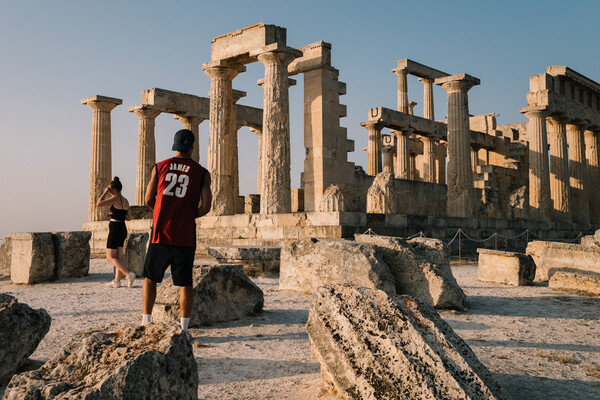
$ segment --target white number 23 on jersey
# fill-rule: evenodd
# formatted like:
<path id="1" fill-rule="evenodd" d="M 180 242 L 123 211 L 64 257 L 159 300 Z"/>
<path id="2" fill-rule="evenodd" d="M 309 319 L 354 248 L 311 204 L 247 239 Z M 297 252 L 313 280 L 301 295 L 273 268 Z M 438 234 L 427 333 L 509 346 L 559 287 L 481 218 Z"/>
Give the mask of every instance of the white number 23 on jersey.
<path id="1" fill-rule="evenodd" d="M 184 174 L 180 175 L 173 173 L 168 173 L 165 177 L 165 181 L 169 183 L 163 193 L 165 195 L 172 196 L 174 195 L 182 199 L 186 194 L 189 182 L 189 176 Z"/>

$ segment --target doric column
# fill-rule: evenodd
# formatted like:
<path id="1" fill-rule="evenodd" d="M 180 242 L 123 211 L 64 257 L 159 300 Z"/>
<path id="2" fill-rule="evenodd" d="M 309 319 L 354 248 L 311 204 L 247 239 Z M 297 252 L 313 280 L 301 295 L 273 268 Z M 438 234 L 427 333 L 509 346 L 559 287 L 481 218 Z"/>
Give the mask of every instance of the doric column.
<path id="1" fill-rule="evenodd" d="M 410 180 L 418 181 L 419 179 L 418 173 L 416 165 L 416 160 L 417 154 L 413 153 L 410 153 L 409 160 L 410 158 Z"/>
<path id="2" fill-rule="evenodd" d="M 584 129 L 581 124 L 570 123 L 566 125 L 567 137 L 567 141 L 569 148 L 569 162 L 570 178 L 572 210 L 572 217 L 574 222 L 586 224 L 590 224 L 589 206 L 589 202 L 586 184 L 587 178 L 587 165 L 585 151 Z"/>
<path id="3" fill-rule="evenodd" d="M 268 51 L 258 55 L 258 60 L 265 66 L 265 76 L 263 85 L 264 93 L 263 122 L 263 144 L 262 153 L 263 159 L 261 197 L 261 214 L 287 213 L 291 212 L 291 184 L 289 109 L 289 82 L 287 68 L 290 62 L 300 55 L 292 49 L 283 51 Z"/>
<path id="4" fill-rule="evenodd" d="M 209 121 L 210 119 L 207 167 L 211 174 L 212 190 L 213 197 L 211 215 L 231 215 L 236 213 L 237 196 L 234 192 L 234 172 L 232 166 L 231 142 L 236 120 L 232 120 L 233 110 L 233 98 L 232 79 L 245 69 L 241 65 L 215 65 L 211 64 L 203 64 L 203 70 L 211 80 Z"/>
<path id="5" fill-rule="evenodd" d="M 447 149 L 446 147 L 447 143 L 446 141 L 438 143 L 436 151 L 437 155 L 436 159 L 437 183 L 442 184 L 446 184 L 446 159 Z"/>
<path id="6" fill-rule="evenodd" d="M 565 123 L 566 119 L 556 116 L 551 116 L 546 119 L 549 129 L 548 134 L 550 149 L 550 192 L 555 216 L 558 221 L 571 222 L 570 193 L 570 182 L 569 163 Z"/>
<path id="7" fill-rule="evenodd" d="M 441 86 L 447 93 L 448 164 L 447 189 L 448 202 L 447 207 L 448 216 L 457 217 L 473 217 L 475 210 L 475 206 L 472 202 L 473 174 L 471 169 L 470 154 L 470 134 L 468 100 L 468 92 L 470 88 L 480 83 L 479 79 L 466 74 L 462 74 L 436 79 L 435 83 Z"/>
<path id="8" fill-rule="evenodd" d="M 472 171 L 477 174 L 477 168 L 479 165 L 479 153 L 480 147 L 478 146 L 471 146 L 471 159 Z"/>
<path id="9" fill-rule="evenodd" d="M 396 137 L 396 163 L 394 171 L 397 178 L 402 179 L 411 180 L 411 161 L 409 143 L 409 137 L 412 132 L 413 131 L 408 129 L 403 131 L 392 130 L 392 132 Z"/>
<path id="10" fill-rule="evenodd" d="M 424 87 L 423 110 L 423 118 L 427 119 L 434 120 L 434 112 L 433 89 L 433 84 L 434 80 L 431 78 L 418 78 L 423 83 Z"/>
<path id="11" fill-rule="evenodd" d="M 382 125 L 377 122 L 369 122 L 362 122 L 361 125 L 365 126 L 368 131 L 368 145 L 367 149 L 368 155 L 368 163 L 367 174 L 374 176 L 381 172 L 382 172 L 382 144 L 381 133 Z"/>
<path id="12" fill-rule="evenodd" d="M 148 105 L 137 105 L 129 108 L 128 111 L 135 113 L 138 118 L 138 139 L 137 154 L 135 205 L 145 205 L 145 194 L 148 183 L 150 180 L 152 170 L 156 162 L 155 129 L 155 119 L 161 112 Z"/>
<path id="13" fill-rule="evenodd" d="M 413 101 L 409 101 L 408 104 L 408 112 L 410 115 L 414 115 L 414 108 L 418 103 Z"/>
<path id="14" fill-rule="evenodd" d="M 408 100 L 408 92 L 407 77 L 408 71 L 405 69 L 401 69 L 397 68 L 392 70 L 398 77 L 398 91 L 397 110 L 404 113 L 409 113 Z"/>
<path id="15" fill-rule="evenodd" d="M 424 164 L 423 163 L 424 173 L 423 180 L 426 182 L 436 183 L 436 180 L 435 150 L 434 152 L 435 141 L 431 138 L 427 137 L 421 137 L 421 141 L 423 142 L 423 146 Z"/>
<path id="16" fill-rule="evenodd" d="M 249 130 L 257 135 L 258 139 L 258 157 L 257 180 L 257 194 L 261 194 L 260 193 L 262 182 L 262 167 L 263 163 L 262 158 L 262 140 L 263 136 L 262 134 L 262 130 L 259 129 L 254 127 L 249 128 Z"/>
<path id="17" fill-rule="evenodd" d="M 183 124 L 184 129 L 187 129 L 193 132 L 195 140 L 193 149 L 192 158 L 194 161 L 199 162 L 200 158 L 199 139 L 199 124 L 203 122 L 205 119 L 201 117 L 185 115 L 178 114 L 173 116 L 177 119 Z"/>
<path id="18" fill-rule="evenodd" d="M 232 98 L 233 106 L 231 110 L 232 113 L 231 118 L 232 123 L 231 134 L 227 136 L 226 146 L 230 149 L 226 153 L 231 154 L 230 163 L 231 163 L 230 167 L 232 172 L 233 182 L 233 193 L 236 200 L 239 196 L 239 172 L 238 139 L 238 131 L 243 126 L 237 125 L 237 108 L 235 105 L 241 98 L 246 96 L 246 92 L 238 90 L 232 90 Z M 238 212 L 243 213 L 243 210 L 236 210 L 236 214 Z"/>
<path id="19" fill-rule="evenodd" d="M 600 223 L 600 153 L 599 149 L 600 143 L 600 131 L 596 130 L 586 130 L 584 134 L 585 136 L 586 155 L 588 168 L 587 185 L 589 189 L 588 193 L 592 223 L 596 224 Z"/>
<path id="20" fill-rule="evenodd" d="M 89 106 L 93 111 L 93 118 L 91 144 L 90 169 L 89 210 L 89 222 L 107 220 L 108 218 L 102 214 L 101 210 L 96 207 L 96 202 L 110 182 L 112 178 L 111 161 L 111 119 L 110 112 L 118 105 L 122 104 L 122 100 L 103 96 L 96 95 L 81 100 L 81 104 Z"/>

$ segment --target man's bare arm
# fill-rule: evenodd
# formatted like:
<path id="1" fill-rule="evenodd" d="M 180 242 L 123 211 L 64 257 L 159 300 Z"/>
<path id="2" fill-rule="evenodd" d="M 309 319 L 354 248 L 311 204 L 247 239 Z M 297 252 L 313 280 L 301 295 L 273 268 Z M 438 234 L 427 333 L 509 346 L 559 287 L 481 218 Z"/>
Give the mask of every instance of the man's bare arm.
<path id="1" fill-rule="evenodd" d="M 201 204 L 196 213 L 196 219 L 205 215 L 210 211 L 212 202 L 211 179 L 209 172 L 207 170 L 201 191 Z"/>
<path id="2" fill-rule="evenodd" d="M 152 170 L 151 177 L 146 189 L 145 196 L 145 201 L 147 205 L 151 208 L 153 208 L 155 203 L 157 191 L 157 187 L 158 179 L 157 175 L 156 166 Z"/>

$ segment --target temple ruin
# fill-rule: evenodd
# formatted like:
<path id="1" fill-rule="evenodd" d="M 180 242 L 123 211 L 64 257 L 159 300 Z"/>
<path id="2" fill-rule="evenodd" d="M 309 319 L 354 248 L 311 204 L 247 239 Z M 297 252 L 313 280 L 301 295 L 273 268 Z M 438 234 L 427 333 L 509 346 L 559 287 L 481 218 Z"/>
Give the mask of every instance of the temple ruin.
<path id="1" fill-rule="evenodd" d="M 392 71 L 397 77 L 397 109 L 375 105 L 367 111 L 363 123 L 368 161 L 366 170 L 348 160 L 348 154 L 356 149 L 339 120 L 346 116 L 346 108 L 339 100 L 346 92 L 346 84 L 338 80 L 339 72 L 331 63 L 332 45 L 322 41 L 299 47 L 288 47 L 285 28 L 260 23 L 211 39 L 211 59 L 202 68 L 211 81 L 209 98 L 155 88 L 142 91 L 141 104 L 128 107 L 139 119 L 135 205 L 144 206 L 144 193 L 155 159 L 155 118 L 161 113 L 169 113 L 197 135 L 200 122 L 210 121 L 207 166 L 212 176 L 213 203 L 211 213 L 197 221 L 198 254 L 206 254 L 207 247 L 225 244 L 276 245 L 305 236 L 349 238 L 370 228 L 380 234 L 407 236 L 421 231 L 430 237 L 448 239 L 459 228 L 476 238 L 493 231 L 513 236 L 527 229 L 541 237 L 563 239 L 575 237 L 579 232 L 592 232 L 600 223 L 600 158 L 598 150 L 600 129 L 600 84 L 564 66 L 550 66 L 542 73 L 531 77 L 525 107 L 519 110 L 529 122 L 497 126 L 495 113 L 470 116 L 468 91 L 481 80 L 466 73 L 450 74 L 408 59 L 401 59 Z M 106 219 L 94 204 L 111 177 L 111 110 L 123 102 L 119 99 L 96 95 L 80 101 L 93 109 L 89 219 L 82 228 L 93 232 L 92 253 L 102 254 L 108 228 Z M 239 191 L 238 130 L 245 125 L 259 137 L 258 192 L 241 197 Z M 303 74 L 304 118 L 304 149 L 290 149 L 289 89 L 296 74 Z M 265 77 L 258 82 L 264 90 L 262 109 L 236 103 L 247 93 L 233 89 L 233 79 L 255 61 L 265 67 Z M 305 152 L 302 187 L 291 188 L 290 152 Z M 423 116 L 414 115 L 415 102 L 410 100 L 407 77 L 416 77 L 423 85 Z M 447 115 L 444 121 L 434 118 L 433 84 L 442 87 L 447 95 Z M 131 232 L 150 231 L 151 219 L 144 217 L 127 223 Z M 200 159 L 198 147 L 193 158 Z"/>

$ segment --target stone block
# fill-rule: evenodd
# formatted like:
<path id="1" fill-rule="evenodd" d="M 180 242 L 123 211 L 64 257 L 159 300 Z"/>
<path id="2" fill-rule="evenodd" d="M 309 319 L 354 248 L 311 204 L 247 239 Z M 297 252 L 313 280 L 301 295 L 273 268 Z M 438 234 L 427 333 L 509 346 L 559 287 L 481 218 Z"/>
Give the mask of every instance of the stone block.
<path id="1" fill-rule="evenodd" d="M 257 286 L 244 274 L 242 265 L 221 264 L 219 265 L 207 265 L 193 266 L 193 284 L 194 296 L 192 312 L 190 322 L 190 327 L 210 326 L 216 323 L 235 320 L 262 312 L 264 301 L 263 291 Z M 168 277 L 160 286 L 157 292 L 156 302 L 152 313 L 154 321 L 173 322 L 179 321 L 180 316 L 179 301 L 180 288 L 173 285 L 172 277 Z"/>
<path id="2" fill-rule="evenodd" d="M 89 270 L 90 252 L 90 241 L 92 233 L 88 231 L 71 231 L 69 232 L 54 232 L 52 235 L 54 241 L 55 263 L 55 271 L 54 275 L 56 279 L 60 279 L 74 277 L 82 277 L 87 275 Z"/>
<path id="3" fill-rule="evenodd" d="M 476 400 L 507 399 L 508 395 L 499 385 L 470 348 L 437 313 L 428 303 L 406 296 L 392 297 L 382 291 L 363 288 L 333 285 L 316 289 L 309 310 L 309 316 L 306 328 L 313 357 L 320 363 L 322 379 L 333 388 L 339 398 L 350 399 L 435 399 L 446 400 L 471 399 Z"/>
<path id="4" fill-rule="evenodd" d="M 6 276 L 10 276 L 11 270 L 12 247 L 12 243 L 9 235 L 5 235 L 4 240 L 0 246 L 0 277 Z"/>
<path id="5" fill-rule="evenodd" d="M 40 342 L 49 330 L 51 323 L 51 318 L 47 312 L 43 309 L 35 310 L 23 303 L 19 303 L 16 298 L 0 292 L 0 386 L 5 385 L 16 371 L 26 362 L 28 358 L 35 350 Z"/>
<path id="6" fill-rule="evenodd" d="M 251 214 L 260 213 L 260 195 L 256 194 L 250 194 L 245 196 L 244 211 L 247 214 Z"/>
<path id="7" fill-rule="evenodd" d="M 340 212 L 345 210 L 344 196 L 340 189 L 340 187 L 332 184 L 328 186 L 328 187 L 323 194 L 319 206 L 319 211 L 324 212 Z"/>
<path id="8" fill-rule="evenodd" d="M 286 29 L 278 26 L 259 23 L 213 38 L 211 46 L 211 60 L 214 61 L 238 57 L 247 53 L 251 53 L 260 48 L 273 44 L 286 45 Z"/>
<path id="9" fill-rule="evenodd" d="M 94 330 L 77 334 L 72 342 L 39 369 L 14 376 L 4 394 L 4 400 L 31 399 L 153 399 L 159 400 L 176 399 L 197 399 L 198 381 L 197 365 L 189 335 L 181 331 L 178 325 L 151 324 L 146 327 L 126 328 L 114 331 L 102 330 Z"/>
<path id="10" fill-rule="evenodd" d="M 561 270 L 565 271 L 580 272 L 589 272 L 600 273 L 600 249 L 581 245 L 557 242 L 537 241 L 533 241 L 527 244 L 526 253 L 532 256 L 536 266 L 536 274 L 535 279 L 541 281 L 548 281 L 554 273 Z"/>
<path id="11" fill-rule="evenodd" d="M 394 174 L 386 172 L 382 172 L 377 175 L 367 194 L 367 213 L 380 214 L 387 214 L 396 213 L 396 200 L 394 186 Z"/>
<path id="12" fill-rule="evenodd" d="M 479 248 L 478 251 L 479 255 L 478 260 L 478 280 L 483 281 L 518 286 L 522 286 L 531 285 L 534 279 L 536 267 L 530 255 L 520 253 Z"/>
<path id="13" fill-rule="evenodd" d="M 279 271 L 281 247 L 255 246 L 215 246 L 208 249 L 208 254 L 216 259 L 218 263 L 238 264 L 242 264 L 244 273 L 249 276 L 255 276 L 267 273 L 276 273 Z"/>
<path id="14" fill-rule="evenodd" d="M 11 268 L 11 281 L 15 284 L 32 284 L 47 281 L 54 278 L 55 264 L 55 258 L 53 238 L 51 233 L 13 233 L 11 236 L 12 247 Z"/>
<path id="15" fill-rule="evenodd" d="M 565 291 L 573 293 L 586 295 L 589 296 L 600 297 L 600 274 L 590 273 L 563 271 L 556 271 L 549 280 L 548 286 L 553 289 Z"/>
<path id="16" fill-rule="evenodd" d="M 129 271 L 133 271 L 138 277 L 141 277 L 143 273 L 143 268 L 146 256 L 149 238 L 149 234 L 144 232 L 145 233 L 130 233 L 126 239 L 124 246 L 124 261 L 125 265 Z"/>
<path id="17" fill-rule="evenodd" d="M 292 189 L 291 192 L 291 210 L 293 213 L 298 212 L 303 212 L 304 210 L 304 189 Z"/>
<path id="18" fill-rule="evenodd" d="M 131 219 L 135 220 L 136 219 L 152 219 L 153 213 L 152 209 L 150 207 L 146 206 L 130 206 Z"/>

